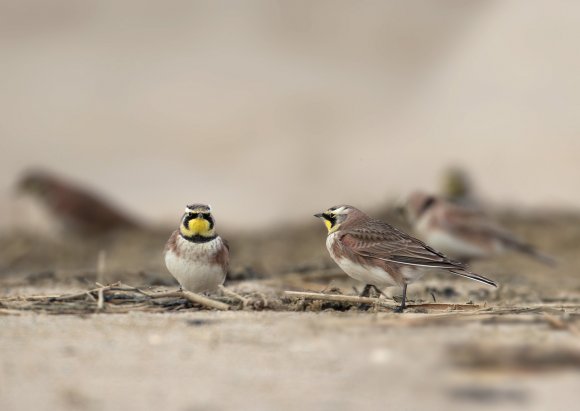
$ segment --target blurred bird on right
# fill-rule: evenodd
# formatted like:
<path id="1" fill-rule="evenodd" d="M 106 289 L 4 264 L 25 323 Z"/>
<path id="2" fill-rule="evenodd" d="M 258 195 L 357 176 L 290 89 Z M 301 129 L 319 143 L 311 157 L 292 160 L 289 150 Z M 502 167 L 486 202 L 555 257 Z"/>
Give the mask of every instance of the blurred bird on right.
<path id="1" fill-rule="evenodd" d="M 472 260 L 486 258 L 511 250 L 519 252 L 531 257 L 545 264 L 553 266 L 556 262 L 553 258 L 541 253 L 531 245 L 523 241 L 507 230 L 500 226 L 479 209 L 453 202 L 440 197 L 422 192 L 416 191 L 408 196 L 401 210 L 419 238 L 450 257 L 467 263 Z"/>

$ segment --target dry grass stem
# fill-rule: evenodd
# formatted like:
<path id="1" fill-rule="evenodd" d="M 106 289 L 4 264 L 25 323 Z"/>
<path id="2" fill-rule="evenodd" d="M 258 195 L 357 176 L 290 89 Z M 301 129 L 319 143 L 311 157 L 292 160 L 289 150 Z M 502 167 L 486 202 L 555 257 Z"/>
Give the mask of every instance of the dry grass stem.
<path id="1" fill-rule="evenodd" d="M 202 305 L 206 307 L 211 308 L 222 311 L 227 310 L 231 307 L 227 304 L 214 300 L 199 294 L 184 290 L 180 291 L 166 292 L 150 294 L 145 294 L 152 298 L 164 298 L 179 297 L 184 298 L 194 303 Z"/>
<path id="2" fill-rule="evenodd" d="M 225 303 L 188 291 L 178 291 L 151 293 L 147 293 L 137 288 L 118 282 L 107 286 L 97 283 L 100 287 L 79 293 L 62 295 L 32 296 L 21 296 L 0 298 L 1 314 L 7 315 L 29 311 L 59 314 L 78 314 L 94 312 L 100 312 L 121 313 L 138 310 L 147 311 L 163 311 L 188 308 L 183 299 L 202 307 L 219 310 L 227 310 L 231 307 Z"/>
<path id="3" fill-rule="evenodd" d="M 106 251 L 104 250 L 100 250 L 98 254 L 97 263 L 97 283 L 104 283 L 105 281 L 106 267 Z"/>
<path id="4" fill-rule="evenodd" d="M 342 302 L 346 302 L 358 304 L 371 304 L 378 306 L 393 308 L 393 305 L 388 303 L 382 299 L 378 298 L 374 298 L 354 296 L 316 293 L 312 292 L 285 291 L 285 296 L 315 300 Z M 408 304 L 407 308 L 416 308 L 432 310 L 467 310 L 472 311 L 479 310 L 481 306 L 473 304 L 457 304 L 435 303 L 427 303 L 423 304 Z"/>
<path id="5" fill-rule="evenodd" d="M 388 307 L 392 307 L 392 305 L 387 303 L 382 300 L 378 298 L 374 298 L 354 296 L 343 295 L 335 294 L 326 294 L 311 292 L 289 291 L 284 291 L 285 296 L 307 299 L 314 300 L 318 300 L 340 302 L 347 302 L 361 304 L 376 304 L 382 306 Z"/>
<path id="6" fill-rule="evenodd" d="M 245 308 L 248 304 L 248 299 L 247 299 L 236 293 L 228 289 L 222 285 L 220 287 L 219 285 L 219 290 L 225 295 L 233 298 L 239 300 L 242 304 L 242 308 Z"/>

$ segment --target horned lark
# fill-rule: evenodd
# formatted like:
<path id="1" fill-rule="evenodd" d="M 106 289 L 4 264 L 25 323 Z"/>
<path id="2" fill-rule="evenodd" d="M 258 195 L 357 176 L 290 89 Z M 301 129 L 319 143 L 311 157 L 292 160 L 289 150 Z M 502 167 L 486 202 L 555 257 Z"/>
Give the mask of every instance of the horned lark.
<path id="1" fill-rule="evenodd" d="M 417 235 L 430 245 L 455 258 L 465 261 L 473 259 L 484 258 L 509 250 L 514 250 L 532 257 L 546 264 L 555 264 L 553 259 L 540 253 L 532 246 L 522 241 L 506 230 L 500 227 L 482 212 L 473 208 L 455 204 L 435 196 L 420 192 L 415 192 L 407 197 L 404 207 L 405 215 L 413 227 Z"/>
<path id="2" fill-rule="evenodd" d="M 382 287 L 397 285 L 403 287 L 403 300 L 397 311 L 405 310 L 407 285 L 421 277 L 428 269 L 437 268 L 493 286 L 498 286 L 495 282 L 482 276 L 468 271 L 462 263 L 454 261 L 415 238 L 382 221 L 374 219 L 352 206 L 343 205 L 334 207 L 314 216 L 323 219 L 328 231 L 326 244 L 332 258 L 349 276 L 366 284 L 365 291 L 371 286 Z"/>
<path id="3" fill-rule="evenodd" d="M 183 289 L 194 292 L 214 291 L 224 283 L 228 269 L 229 261 L 229 248 L 226 242 L 216 233 L 214 220 L 209 206 L 201 204 L 187 205 L 178 230 L 174 231 L 167 242 L 165 249 L 165 262 L 168 269 Z"/>
<path id="4" fill-rule="evenodd" d="M 118 230 L 137 228 L 138 224 L 133 220 L 122 213 L 95 194 L 44 171 L 33 171 L 23 176 L 16 186 L 19 192 L 30 195 L 38 199 L 42 204 L 52 214 L 62 230 L 68 233 L 88 236 L 103 235 Z"/>

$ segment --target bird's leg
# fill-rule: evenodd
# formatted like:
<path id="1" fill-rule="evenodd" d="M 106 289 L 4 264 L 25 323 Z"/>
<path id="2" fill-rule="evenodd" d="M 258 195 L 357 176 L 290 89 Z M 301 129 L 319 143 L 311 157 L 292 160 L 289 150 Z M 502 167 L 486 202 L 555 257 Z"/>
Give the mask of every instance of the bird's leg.
<path id="1" fill-rule="evenodd" d="M 436 303 L 437 302 L 434 292 L 430 292 L 431 297 L 432 295 L 433 301 L 434 302 Z"/>
<path id="2" fill-rule="evenodd" d="M 371 285 L 371 289 L 372 288 L 375 290 L 376 294 L 376 300 L 374 306 L 374 312 L 377 312 L 380 302 L 381 295 L 383 295 L 386 299 L 386 295 L 375 285 Z"/>
<path id="3" fill-rule="evenodd" d="M 369 297 L 370 295 L 370 291 L 374 286 L 370 284 L 366 284 L 362 291 L 360 295 L 360 297 Z"/>
<path id="4" fill-rule="evenodd" d="M 380 298 L 380 295 L 385 296 L 383 297 L 388 298 L 386 294 L 376 286 L 375 285 L 371 285 L 372 289 L 373 287 L 375 291 L 376 291 Z"/>
<path id="5" fill-rule="evenodd" d="M 406 294 L 407 286 L 406 282 L 403 286 L 403 292 L 402 301 L 400 306 L 394 309 L 394 312 L 401 313 L 403 312 L 406 307 Z"/>
<path id="6" fill-rule="evenodd" d="M 362 291 L 360 295 L 360 297 L 369 297 L 370 295 L 370 291 L 373 286 L 369 284 L 366 284 Z M 367 311 L 370 307 L 370 305 L 365 303 L 363 303 L 359 305 L 359 309 L 365 311 Z"/>

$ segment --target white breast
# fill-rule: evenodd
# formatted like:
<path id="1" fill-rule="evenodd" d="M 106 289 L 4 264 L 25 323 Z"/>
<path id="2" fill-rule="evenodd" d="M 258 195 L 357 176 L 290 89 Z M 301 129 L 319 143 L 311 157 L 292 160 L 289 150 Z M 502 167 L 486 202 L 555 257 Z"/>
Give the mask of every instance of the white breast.
<path id="1" fill-rule="evenodd" d="M 179 236 L 177 240 L 177 246 L 179 253 L 169 250 L 165 253 L 165 262 L 168 269 L 184 289 L 195 292 L 214 291 L 225 282 L 226 270 L 219 264 L 215 263 L 215 257 L 224 245 L 222 239 L 218 237 L 211 241 L 204 243 L 194 243 L 186 240 Z"/>

